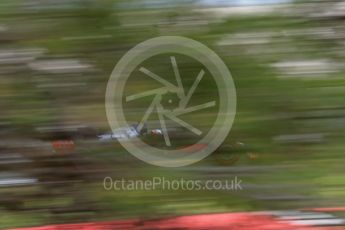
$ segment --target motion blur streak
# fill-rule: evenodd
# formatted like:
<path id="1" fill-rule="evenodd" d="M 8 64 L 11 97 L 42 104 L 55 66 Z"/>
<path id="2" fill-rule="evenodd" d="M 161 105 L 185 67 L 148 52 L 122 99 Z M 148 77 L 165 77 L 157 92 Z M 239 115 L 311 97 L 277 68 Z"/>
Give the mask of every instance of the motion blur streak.
<path id="1" fill-rule="evenodd" d="M 262 0 L 221 1 L 215 0 L 30 0 L 0 0 L 0 229 L 26 228 L 40 226 L 44 229 L 115 229 L 168 229 L 174 228 L 197 229 L 332 229 L 344 229 L 345 209 L 345 140 L 345 1 L 341 0 Z M 237 113 L 230 133 L 223 144 L 210 156 L 195 164 L 178 168 L 165 168 L 152 166 L 140 161 L 127 152 L 117 141 L 141 140 L 158 148 L 179 148 L 190 146 L 191 150 L 206 148 L 209 143 L 196 144 L 200 137 L 172 120 L 167 120 L 165 124 L 171 146 L 166 147 L 159 117 L 152 115 L 137 128 L 152 98 L 148 97 L 123 103 L 129 126 L 111 130 L 106 119 L 104 102 L 107 82 L 115 65 L 125 53 L 139 43 L 151 38 L 168 35 L 191 38 L 209 47 L 222 59 L 231 72 L 237 90 Z M 209 72 L 183 55 L 168 54 L 150 58 L 141 65 L 171 84 L 174 71 L 170 63 L 170 56 L 174 57 L 186 93 L 202 68 L 205 72 L 187 106 L 195 106 L 218 99 L 217 88 Z M 168 191 L 157 188 L 153 190 L 107 191 L 103 188 L 104 177 L 131 180 L 147 180 L 153 177 L 163 177 L 169 180 L 224 180 L 237 177 L 242 179 L 242 190 L 221 191 L 217 190 Z M 212 126 L 219 107 L 214 106 L 196 113 L 191 113 L 180 119 L 204 133 Z M 159 84 L 136 69 L 125 86 L 128 96 L 159 88 Z M 179 98 L 173 91 L 162 95 L 162 106 L 172 111 Z"/>

